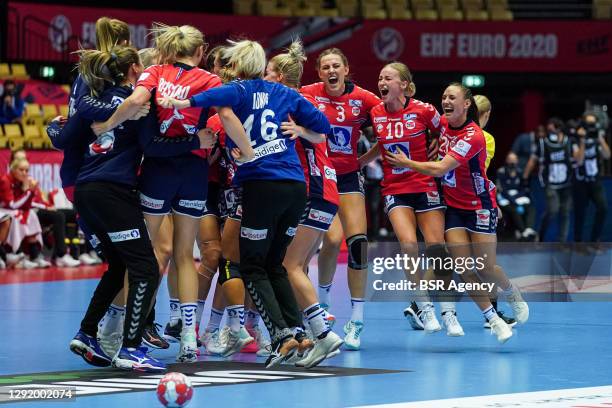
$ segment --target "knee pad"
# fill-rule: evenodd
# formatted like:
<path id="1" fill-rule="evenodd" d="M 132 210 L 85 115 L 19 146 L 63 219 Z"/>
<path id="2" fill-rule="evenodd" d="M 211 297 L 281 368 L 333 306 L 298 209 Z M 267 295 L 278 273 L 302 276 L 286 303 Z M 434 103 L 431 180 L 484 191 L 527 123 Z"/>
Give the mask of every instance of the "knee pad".
<path id="1" fill-rule="evenodd" d="M 446 260 L 450 255 L 445 245 L 443 244 L 435 244 L 427 247 L 425 251 L 425 254 L 428 259 L 428 265 L 433 266 L 434 273 L 438 276 L 447 276 L 453 273 L 452 268 L 445 268 Z"/>
<path id="2" fill-rule="evenodd" d="M 241 275 L 239 269 L 239 264 L 228 260 L 224 260 L 220 265 L 219 273 L 218 282 L 222 285 L 231 279 L 241 279 Z"/>
<path id="3" fill-rule="evenodd" d="M 368 240 L 365 234 L 358 234 L 351 237 L 347 238 L 346 242 L 348 250 L 348 267 L 356 270 L 360 270 L 367 269 L 368 266 L 367 251 Z"/>

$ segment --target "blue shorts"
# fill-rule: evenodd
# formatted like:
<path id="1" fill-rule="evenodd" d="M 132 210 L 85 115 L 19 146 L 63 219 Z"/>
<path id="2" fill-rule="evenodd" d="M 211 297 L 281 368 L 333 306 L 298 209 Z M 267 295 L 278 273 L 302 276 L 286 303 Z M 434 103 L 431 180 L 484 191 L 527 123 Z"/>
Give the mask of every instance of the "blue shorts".
<path id="1" fill-rule="evenodd" d="M 242 208 L 241 204 L 242 200 L 242 187 L 233 186 L 223 190 L 221 194 L 220 205 L 221 217 L 225 218 L 229 218 L 240 222 L 242 217 Z"/>
<path id="2" fill-rule="evenodd" d="M 416 213 L 439 209 L 442 210 L 446 208 L 440 194 L 436 191 L 432 192 L 410 193 L 384 196 L 385 205 L 384 209 L 386 214 L 389 214 L 394 208 L 411 208 Z"/>
<path id="3" fill-rule="evenodd" d="M 196 218 L 201 218 L 206 210 L 206 205 L 208 182 L 208 161 L 197 156 L 190 154 L 178 157 L 168 158 L 145 158 L 142 165 L 139 183 L 141 208 L 144 214 L 161 215 L 169 214 L 171 212 Z"/>
<path id="4" fill-rule="evenodd" d="M 221 188 L 219 183 L 213 182 L 209 182 L 208 186 L 208 190 L 206 203 L 206 207 L 204 212 L 204 216 L 214 216 L 218 218 L 222 217 L 221 216 L 220 201 Z"/>
<path id="5" fill-rule="evenodd" d="M 329 228 L 338 210 L 338 206 L 319 197 L 308 198 L 304 212 L 299 222 L 300 225 L 326 232 Z"/>
<path id="6" fill-rule="evenodd" d="M 356 171 L 354 172 L 341 175 L 337 175 L 337 186 L 339 194 L 344 194 L 359 193 L 365 196 L 364 182 L 364 178 L 360 171 Z"/>
<path id="7" fill-rule="evenodd" d="M 496 231 L 498 219 L 498 212 L 497 208 L 492 209 L 466 210 L 454 208 L 449 206 L 446 210 L 445 217 L 445 231 L 458 228 L 462 228 L 474 233 L 492 234 L 496 234 Z"/>

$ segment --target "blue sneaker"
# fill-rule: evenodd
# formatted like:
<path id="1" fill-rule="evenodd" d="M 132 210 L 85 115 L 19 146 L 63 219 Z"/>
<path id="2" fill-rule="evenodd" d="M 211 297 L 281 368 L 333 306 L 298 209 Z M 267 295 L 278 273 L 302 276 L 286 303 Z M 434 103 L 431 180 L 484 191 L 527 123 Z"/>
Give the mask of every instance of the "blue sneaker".
<path id="1" fill-rule="evenodd" d="M 70 343 L 70 350 L 74 353 L 80 356 L 89 364 L 99 367 L 110 367 L 112 359 L 103 350 L 98 343 L 97 338 L 90 336 L 79 330 L 79 331 Z"/>
<path id="2" fill-rule="evenodd" d="M 165 372 L 167 369 L 164 363 L 152 357 L 147 354 L 147 347 L 131 348 L 122 347 L 112 361 L 112 365 L 117 368 L 142 372 L 150 372 L 154 373 Z"/>

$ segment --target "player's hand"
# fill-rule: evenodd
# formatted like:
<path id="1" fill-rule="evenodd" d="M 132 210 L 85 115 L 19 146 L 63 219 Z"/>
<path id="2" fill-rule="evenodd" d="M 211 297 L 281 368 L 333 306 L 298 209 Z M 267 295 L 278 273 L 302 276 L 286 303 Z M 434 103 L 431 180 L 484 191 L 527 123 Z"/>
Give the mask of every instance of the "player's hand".
<path id="1" fill-rule="evenodd" d="M 397 151 L 399 152 L 395 153 L 389 151 L 385 151 L 385 158 L 390 165 L 394 167 L 408 167 L 408 157 L 400 150 Z"/>
<path id="2" fill-rule="evenodd" d="M 188 100 L 179 100 L 174 98 L 168 97 L 164 97 L 162 98 L 158 98 L 157 101 L 158 105 L 164 108 L 176 108 L 180 110 L 185 108 L 190 107 L 190 101 Z"/>
<path id="3" fill-rule="evenodd" d="M 205 149 L 212 149 L 215 145 L 219 136 L 210 128 L 205 128 L 200 130 L 196 133 L 200 140 L 200 148 Z"/>
<path id="4" fill-rule="evenodd" d="M 281 129 L 283 135 L 290 135 L 290 140 L 294 140 L 304 135 L 306 130 L 301 126 L 297 125 L 291 118 L 289 121 L 281 123 Z"/>
<path id="5" fill-rule="evenodd" d="M 101 134 L 109 131 L 110 129 L 107 123 L 108 122 L 93 122 L 91 126 L 91 128 L 95 135 L 97 136 L 101 135 Z"/>
<path id="6" fill-rule="evenodd" d="M 429 161 L 434 161 L 438 158 L 439 148 L 439 143 L 438 138 L 433 138 L 427 149 L 427 157 Z"/>
<path id="7" fill-rule="evenodd" d="M 151 107 L 150 102 L 147 102 L 139 108 L 139 110 L 128 120 L 137 120 L 141 118 L 146 116 L 149 112 Z"/>
<path id="8" fill-rule="evenodd" d="M 243 154 L 241 150 L 236 147 L 231 149 L 230 153 L 235 162 L 241 164 L 247 162 L 248 160 Z"/>
<path id="9" fill-rule="evenodd" d="M 59 125 L 63 127 L 67 121 L 67 118 L 61 115 L 58 116 L 52 119 L 52 122 L 58 122 Z"/>

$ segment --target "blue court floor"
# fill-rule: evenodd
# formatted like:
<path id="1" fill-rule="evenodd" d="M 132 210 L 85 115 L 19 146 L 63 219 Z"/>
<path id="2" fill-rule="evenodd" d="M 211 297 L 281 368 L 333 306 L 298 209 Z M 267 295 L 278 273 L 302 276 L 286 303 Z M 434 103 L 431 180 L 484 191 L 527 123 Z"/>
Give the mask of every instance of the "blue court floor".
<path id="1" fill-rule="evenodd" d="M 412 331 L 402 313 L 405 303 L 366 303 L 366 321 L 361 351 L 343 351 L 340 356 L 327 361 L 321 366 L 340 367 L 344 369 L 313 369 L 307 377 L 282 366 L 266 377 L 263 366 L 230 375 L 232 364 L 223 365 L 226 378 L 244 378 L 234 385 L 220 380 L 195 389 L 191 407 L 342 407 L 403 403 L 407 407 L 504 407 L 508 406 L 541 407 L 612 407 L 612 303 L 597 302 L 551 303 L 531 303 L 531 317 L 526 325 L 515 328 L 513 337 L 503 346 L 483 327 L 481 314 L 472 303 L 458 303 L 458 314 L 466 335 L 460 338 L 447 337 L 444 330 L 434 334 Z M 0 385 L 10 383 L 9 377 L 21 378 L 19 374 L 42 374 L 55 371 L 57 381 L 75 379 L 68 374 L 60 375 L 56 373 L 78 371 L 78 378 L 95 369 L 68 351 L 68 344 L 75 333 L 97 281 L 89 279 L 53 282 L 0 285 Z M 8 406 L 39 407 L 47 404 L 58 407 L 160 407 L 153 389 L 156 379 L 132 381 L 142 387 L 133 392 L 77 397 L 75 402 L 10 402 Z M 351 313 L 343 265 L 339 265 L 337 281 L 332 290 L 332 311 L 338 319 L 335 329 L 338 334 Z M 168 316 L 168 298 L 165 282 L 158 298 L 158 322 L 164 324 Z M 155 351 L 155 355 L 169 363 L 173 363 L 178 345 L 173 345 L 170 350 Z M 252 355 L 239 354 L 230 361 L 263 362 Z M 554 399 L 565 394 L 572 395 L 578 388 L 583 398 Z M 509 404 L 526 396 L 538 397 L 524 403 Z M 113 386 L 112 381 L 99 380 L 101 388 Z M 223 361 L 223 359 L 202 356 L 201 361 Z M 104 368 L 119 377 L 124 373 Z M 201 324 L 207 324 L 208 307 Z M 391 371 L 363 371 L 351 369 L 374 369 Z M 523 394 L 549 390 L 553 393 Z M 214 376 L 214 371 L 198 375 Z M 46 377 L 31 378 L 33 383 Z M 499 308 L 511 312 L 506 304 Z M 205 362 L 200 370 L 207 371 Z"/>

